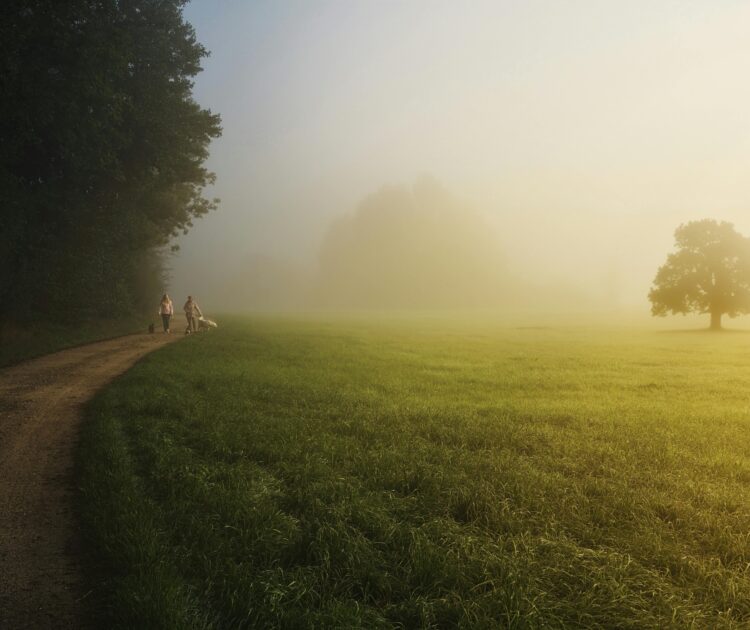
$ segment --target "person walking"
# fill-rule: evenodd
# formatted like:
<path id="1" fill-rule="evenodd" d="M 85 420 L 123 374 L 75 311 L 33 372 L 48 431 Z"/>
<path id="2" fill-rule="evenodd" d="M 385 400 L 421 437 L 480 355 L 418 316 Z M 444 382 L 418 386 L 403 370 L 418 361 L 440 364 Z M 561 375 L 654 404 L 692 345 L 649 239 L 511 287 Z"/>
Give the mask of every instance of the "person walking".
<path id="1" fill-rule="evenodd" d="M 171 318 L 174 312 L 173 302 L 166 292 L 162 297 L 159 307 L 159 313 L 162 319 L 164 333 L 168 334 L 171 332 L 170 325 Z"/>
<path id="2" fill-rule="evenodd" d="M 186 315 L 187 323 L 186 334 L 197 331 L 197 317 L 202 317 L 202 313 L 197 303 L 192 296 L 189 296 L 183 308 Z"/>

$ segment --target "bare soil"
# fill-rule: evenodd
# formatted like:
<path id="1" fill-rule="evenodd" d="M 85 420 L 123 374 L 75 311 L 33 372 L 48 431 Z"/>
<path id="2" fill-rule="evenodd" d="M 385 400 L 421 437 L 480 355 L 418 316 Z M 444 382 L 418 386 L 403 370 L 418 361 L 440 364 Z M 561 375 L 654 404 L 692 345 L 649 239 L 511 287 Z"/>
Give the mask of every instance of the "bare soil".
<path id="1" fill-rule="evenodd" d="M 0 629 L 47 628 L 80 628 L 86 625 L 84 583 L 78 550 L 80 546 L 74 509 L 74 456 L 78 441 L 82 405 L 100 388 L 125 371 L 144 355 L 180 337 L 157 333 L 127 336 L 69 349 L 0 370 Z"/>

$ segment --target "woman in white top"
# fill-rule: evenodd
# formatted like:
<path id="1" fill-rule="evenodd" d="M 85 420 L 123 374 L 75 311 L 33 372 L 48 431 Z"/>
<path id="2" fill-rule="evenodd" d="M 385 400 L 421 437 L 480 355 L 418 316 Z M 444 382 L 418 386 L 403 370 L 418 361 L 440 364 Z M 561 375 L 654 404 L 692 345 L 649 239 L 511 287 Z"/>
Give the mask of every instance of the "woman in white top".
<path id="1" fill-rule="evenodd" d="M 165 333 L 170 333 L 170 321 L 174 310 L 172 301 L 166 292 L 162 297 L 159 308 L 159 312 L 162 318 L 163 327 Z"/>

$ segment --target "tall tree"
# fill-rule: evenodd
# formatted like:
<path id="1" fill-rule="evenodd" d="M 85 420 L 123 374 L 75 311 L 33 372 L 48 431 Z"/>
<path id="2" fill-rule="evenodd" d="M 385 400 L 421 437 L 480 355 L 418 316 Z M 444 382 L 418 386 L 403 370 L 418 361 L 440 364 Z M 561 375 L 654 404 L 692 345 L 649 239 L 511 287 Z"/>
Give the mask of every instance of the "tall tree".
<path id="1" fill-rule="evenodd" d="M 723 314 L 733 317 L 750 312 L 750 240 L 737 232 L 731 223 L 706 219 L 683 224 L 675 230 L 676 251 L 668 255 L 666 263 L 659 268 L 649 295 L 652 306 L 652 314 L 657 316 L 692 313 L 710 314 L 710 328 L 716 330 L 720 329 Z"/>
<path id="2" fill-rule="evenodd" d="M 203 166 L 210 140 L 220 134 L 220 118 L 192 100 L 193 80 L 207 51 L 196 41 L 194 30 L 183 18 L 184 0 L 5 0 L 0 11 L 0 245 L 0 318 L 25 316 L 102 315 L 133 310 L 145 296 L 144 268 L 156 277 L 162 268 L 156 253 L 216 204 L 203 196 L 203 190 L 214 178 Z"/>
<path id="3" fill-rule="evenodd" d="M 487 217 L 465 205 L 431 177 L 423 176 L 412 186 L 385 187 L 365 198 L 354 212 L 333 223 L 322 243 L 318 279 L 314 299 L 329 307 L 360 308 L 394 308 L 447 309 L 477 308 L 507 304 L 512 289 L 503 254 L 499 249 L 497 236 Z"/>

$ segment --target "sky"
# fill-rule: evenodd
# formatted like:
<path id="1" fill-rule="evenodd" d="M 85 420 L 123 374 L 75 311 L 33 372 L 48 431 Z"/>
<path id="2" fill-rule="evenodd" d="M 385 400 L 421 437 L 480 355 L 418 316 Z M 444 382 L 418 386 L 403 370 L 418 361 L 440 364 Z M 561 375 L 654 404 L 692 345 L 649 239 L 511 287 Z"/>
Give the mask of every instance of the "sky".
<path id="1" fill-rule="evenodd" d="M 672 245 L 674 228 L 686 221 L 708 217 L 730 221 L 750 236 L 750 81 L 750 3 L 725 0 L 640 1 L 577 0 L 471 1 L 411 0 L 290 1 L 192 0 L 184 14 L 211 53 L 195 83 L 195 100 L 223 117 L 223 136 L 212 144 L 208 167 L 217 174 L 216 186 L 207 194 L 221 198 L 220 209 L 197 222 L 190 234 L 180 239 L 181 253 L 171 261 L 173 294 L 211 295 L 211 288 L 264 255 L 314 272 L 325 237 L 334 221 L 355 211 L 363 198 L 387 185 L 410 184 L 427 173 L 471 207 L 489 216 L 512 274 L 523 281 L 569 283 L 622 308 L 649 309 L 646 297 L 652 278 Z"/>

